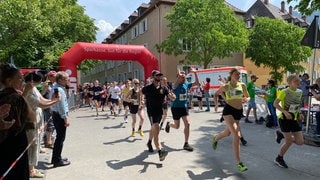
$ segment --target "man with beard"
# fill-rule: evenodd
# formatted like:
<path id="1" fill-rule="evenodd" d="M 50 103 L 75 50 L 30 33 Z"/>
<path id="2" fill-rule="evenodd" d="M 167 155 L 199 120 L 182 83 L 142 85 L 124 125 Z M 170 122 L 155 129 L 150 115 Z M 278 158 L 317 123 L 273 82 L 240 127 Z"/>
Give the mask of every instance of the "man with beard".
<path id="1" fill-rule="evenodd" d="M 159 135 L 160 129 L 159 124 L 161 121 L 163 113 L 162 105 L 165 97 L 168 96 L 171 100 L 175 100 L 176 96 L 166 88 L 160 84 L 161 78 L 163 74 L 160 72 L 156 70 L 152 71 L 153 81 L 151 84 L 147 85 L 142 89 L 142 93 L 145 95 L 146 102 L 147 112 L 151 125 L 150 133 L 149 136 L 149 140 L 147 144 L 149 151 L 149 152 L 153 152 L 152 141 L 153 139 L 155 145 L 158 152 L 160 161 L 164 160 L 168 153 L 166 150 L 161 150 L 160 140 L 159 139 Z M 143 103 L 143 101 L 140 102 Z"/>
<path id="2" fill-rule="evenodd" d="M 174 122 L 170 124 L 168 121 L 165 130 L 168 134 L 170 130 L 170 127 L 177 129 L 180 127 L 180 119 L 181 117 L 184 123 L 184 128 L 185 142 L 183 148 L 185 150 L 189 151 L 193 151 L 193 149 L 188 143 L 190 131 L 190 122 L 187 103 L 188 101 L 188 96 L 187 94 L 189 89 L 193 86 L 200 86 L 199 80 L 196 72 L 193 68 L 189 70 L 195 74 L 195 82 L 191 83 L 192 82 L 187 82 L 186 79 L 185 72 L 182 72 L 178 70 L 178 76 L 176 81 L 174 84 L 173 91 L 177 98 L 175 100 L 172 104 L 171 109 L 173 117 Z"/>

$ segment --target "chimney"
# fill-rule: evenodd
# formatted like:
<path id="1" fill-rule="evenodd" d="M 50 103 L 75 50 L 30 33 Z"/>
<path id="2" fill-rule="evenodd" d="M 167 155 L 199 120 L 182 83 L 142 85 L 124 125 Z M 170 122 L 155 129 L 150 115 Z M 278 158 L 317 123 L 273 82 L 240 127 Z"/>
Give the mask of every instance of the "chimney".
<path id="1" fill-rule="evenodd" d="M 269 0 L 264 0 L 264 2 L 267 6 L 269 2 Z"/>
<path id="2" fill-rule="evenodd" d="M 293 7 L 291 6 L 289 6 L 289 14 L 292 15 L 293 13 Z"/>
<path id="3" fill-rule="evenodd" d="M 285 11 L 285 2 L 283 0 L 281 3 L 281 12 L 284 13 Z"/>
<path id="4" fill-rule="evenodd" d="M 303 19 L 304 22 L 306 22 L 306 16 L 304 15 L 300 18 Z"/>

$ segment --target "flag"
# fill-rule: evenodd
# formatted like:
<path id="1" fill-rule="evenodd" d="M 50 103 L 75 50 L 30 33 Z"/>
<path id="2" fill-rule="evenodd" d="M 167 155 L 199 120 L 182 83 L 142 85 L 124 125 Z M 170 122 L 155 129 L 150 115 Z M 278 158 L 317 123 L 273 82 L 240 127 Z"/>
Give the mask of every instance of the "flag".
<path id="1" fill-rule="evenodd" d="M 319 16 L 315 16 L 314 19 L 309 27 L 306 32 L 302 40 L 301 41 L 301 45 L 308 46 L 312 48 L 312 49 L 317 48 L 319 49 L 320 47 L 320 34 L 318 22 Z M 316 38 L 317 36 L 317 40 Z"/>

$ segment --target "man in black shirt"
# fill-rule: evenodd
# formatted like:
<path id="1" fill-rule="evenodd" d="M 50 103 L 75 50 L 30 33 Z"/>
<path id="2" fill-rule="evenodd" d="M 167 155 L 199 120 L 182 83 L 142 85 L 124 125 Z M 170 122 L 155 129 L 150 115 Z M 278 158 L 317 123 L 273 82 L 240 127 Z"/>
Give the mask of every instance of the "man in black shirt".
<path id="1" fill-rule="evenodd" d="M 162 105 L 165 97 L 168 96 L 171 100 L 175 100 L 175 95 L 171 92 L 169 92 L 167 88 L 164 87 L 160 85 L 161 78 L 163 74 L 160 72 L 156 70 L 155 69 L 152 73 L 153 79 L 153 83 L 144 87 L 141 92 L 145 95 L 146 102 L 147 112 L 151 125 L 151 127 L 149 136 L 149 140 L 147 144 L 149 151 L 149 152 L 153 152 L 153 148 L 151 143 L 153 138 L 154 139 L 154 143 L 159 154 L 159 158 L 161 162 L 162 161 L 164 160 L 168 153 L 167 151 L 163 150 L 161 150 L 161 147 L 159 137 L 159 133 L 160 129 L 159 124 L 161 121 L 163 112 Z"/>

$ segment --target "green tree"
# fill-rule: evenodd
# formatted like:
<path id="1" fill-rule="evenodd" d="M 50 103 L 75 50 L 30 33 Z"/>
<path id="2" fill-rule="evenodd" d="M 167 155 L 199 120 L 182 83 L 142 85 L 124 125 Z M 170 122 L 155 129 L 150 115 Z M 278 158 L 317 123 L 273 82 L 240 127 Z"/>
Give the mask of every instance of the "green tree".
<path id="1" fill-rule="evenodd" d="M 235 52 L 245 51 L 248 44 L 248 32 L 242 19 L 238 19 L 233 11 L 225 4 L 224 0 L 179 0 L 173 7 L 172 12 L 166 15 L 166 19 L 170 22 L 168 26 L 171 32 L 171 34 L 159 45 L 157 45 L 158 50 L 167 54 L 174 55 L 185 55 L 184 59 L 180 62 L 187 64 L 196 64 L 203 65 L 206 69 L 212 61 L 214 57 L 222 58 L 231 56 Z"/>
<path id="2" fill-rule="evenodd" d="M 312 50 L 308 47 L 300 45 L 300 42 L 304 35 L 305 31 L 301 28 L 292 24 L 286 23 L 285 21 L 278 19 L 272 19 L 264 17 L 257 17 L 255 20 L 255 24 L 249 35 L 249 40 L 250 42 L 246 52 L 247 57 L 251 58 L 255 65 L 259 67 L 262 65 L 271 69 L 270 76 L 278 82 L 282 82 L 283 74 L 288 71 L 290 72 L 294 72 L 297 70 L 302 71 L 303 69 L 300 63 L 305 61 L 312 55 Z"/>
<path id="3" fill-rule="evenodd" d="M 298 5 L 295 8 L 300 12 L 303 14 L 310 15 L 315 11 L 320 10 L 320 1 L 318 0 L 299 0 L 299 1 Z M 288 4 L 289 3 L 293 1 L 296 1 L 297 3 L 298 0 L 287 0 Z"/>
<path id="4" fill-rule="evenodd" d="M 58 65 L 58 60 L 61 55 L 71 47 L 73 43 L 78 41 L 91 42 L 95 40 L 95 34 L 97 29 L 94 25 L 93 20 L 84 13 L 84 8 L 78 5 L 75 0 L 12 0 L 8 1 L 0 1 L 0 62 L 8 62 L 12 56 L 16 65 L 22 67 L 41 67 L 49 69 L 57 69 Z M 88 66 L 87 62 L 84 66 Z"/>

